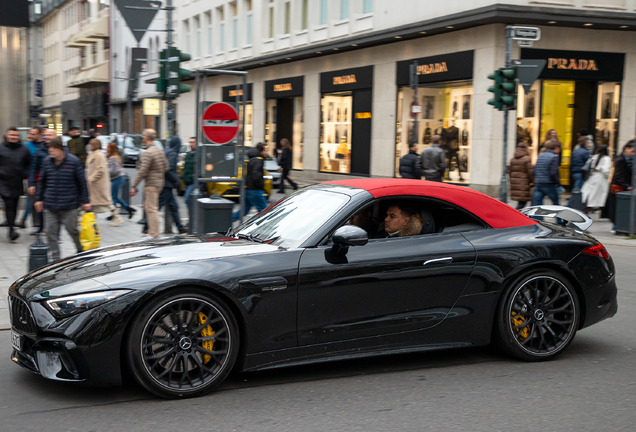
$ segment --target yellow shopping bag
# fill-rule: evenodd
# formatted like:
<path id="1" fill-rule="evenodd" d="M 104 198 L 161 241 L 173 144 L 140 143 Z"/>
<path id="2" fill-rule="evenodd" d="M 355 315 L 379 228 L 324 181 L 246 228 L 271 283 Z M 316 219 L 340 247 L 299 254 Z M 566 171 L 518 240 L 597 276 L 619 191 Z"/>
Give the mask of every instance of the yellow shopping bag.
<path id="1" fill-rule="evenodd" d="M 92 212 L 87 212 L 82 216 L 81 225 L 80 242 L 82 246 L 84 251 L 99 248 L 101 239 L 99 227 L 96 221 L 95 214 Z"/>

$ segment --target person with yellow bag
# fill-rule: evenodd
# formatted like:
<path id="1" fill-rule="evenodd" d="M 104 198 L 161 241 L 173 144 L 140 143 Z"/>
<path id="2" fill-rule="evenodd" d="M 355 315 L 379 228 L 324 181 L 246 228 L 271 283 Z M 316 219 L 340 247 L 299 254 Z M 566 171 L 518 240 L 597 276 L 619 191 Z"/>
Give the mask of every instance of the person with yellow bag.
<path id="1" fill-rule="evenodd" d="M 88 194 L 88 190 L 83 166 L 79 158 L 65 151 L 61 138 L 57 137 L 50 140 L 48 151 L 49 155 L 43 162 L 40 175 L 40 180 L 37 185 L 35 207 L 38 212 L 45 211 L 46 230 L 51 257 L 53 261 L 60 259 L 60 253 L 58 239 L 61 225 L 65 226 L 75 245 L 78 253 L 83 251 L 83 247 L 79 239 L 79 232 L 77 228 L 78 209 L 80 206 L 87 212 L 91 210 Z"/>

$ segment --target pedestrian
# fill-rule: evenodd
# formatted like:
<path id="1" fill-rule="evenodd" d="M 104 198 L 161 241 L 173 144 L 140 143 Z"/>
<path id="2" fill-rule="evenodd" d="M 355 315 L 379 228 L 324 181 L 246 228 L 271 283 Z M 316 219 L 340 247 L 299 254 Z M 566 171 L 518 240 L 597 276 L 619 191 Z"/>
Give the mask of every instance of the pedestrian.
<path id="1" fill-rule="evenodd" d="M 153 129 L 145 129 L 142 135 L 146 149 L 141 160 L 141 164 L 136 178 L 133 183 L 130 192 L 131 198 L 137 194 L 137 187 L 141 181 L 144 181 L 144 196 L 145 194 L 144 206 L 148 227 L 148 234 L 147 238 L 158 238 L 159 234 L 159 222 L 158 213 L 159 195 L 163 188 L 165 180 L 165 174 L 170 168 L 164 152 L 159 149 L 154 143 L 157 135 Z"/>
<path id="2" fill-rule="evenodd" d="M 401 177 L 408 179 L 421 179 L 422 173 L 422 164 L 420 156 L 417 152 L 417 142 L 409 142 L 409 152 L 404 156 L 400 159 L 399 166 L 399 172 Z"/>
<path id="3" fill-rule="evenodd" d="M 283 170 L 280 182 L 279 193 L 285 194 L 285 188 L 284 181 L 287 180 L 292 188 L 297 191 L 298 185 L 289 177 L 289 173 L 292 167 L 292 160 L 293 162 L 291 143 L 287 138 L 283 138 L 280 142 L 282 148 L 281 153 L 279 156 L 279 164 Z"/>
<path id="4" fill-rule="evenodd" d="M 31 157 L 31 163 L 34 162 L 37 150 L 42 140 L 42 136 L 44 129 L 41 127 L 34 127 L 29 130 L 27 134 L 28 141 L 24 144 L 29 150 Z M 32 215 L 33 228 L 38 225 L 37 212 L 35 212 L 34 205 L 35 201 L 33 195 L 27 194 L 27 201 L 23 215 L 20 221 L 16 222 L 15 226 L 18 228 L 26 228 L 26 221 L 29 215 Z M 26 179 L 28 183 L 28 175 Z"/>
<path id="5" fill-rule="evenodd" d="M 427 181 L 432 181 L 441 182 L 446 169 L 446 158 L 444 150 L 441 147 L 442 140 L 440 135 L 434 135 L 432 139 L 432 144 L 422 152 L 421 157 L 422 173 Z"/>
<path id="6" fill-rule="evenodd" d="M 594 155 L 595 154 L 596 146 L 593 135 L 590 134 L 587 128 L 582 128 L 579 133 L 579 137 L 587 137 L 588 148 L 587 146 L 587 148 L 590 155 Z"/>
<path id="7" fill-rule="evenodd" d="M 43 129 L 43 142 L 39 143 L 34 159 L 32 161 L 29 174 L 28 188 L 28 192 L 35 204 L 35 197 L 37 186 L 41 176 L 41 169 L 44 161 L 49 155 L 48 148 L 50 141 L 56 137 L 55 129 Z M 44 214 L 42 211 L 38 211 L 34 205 L 36 220 L 30 234 L 33 235 L 43 232 L 45 224 L 44 219 Z"/>
<path id="8" fill-rule="evenodd" d="M 84 166 L 86 164 L 87 154 L 86 148 L 80 134 L 79 128 L 75 127 L 71 127 L 68 132 L 68 135 L 72 138 L 67 142 L 67 147 L 70 153 L 78 157 Z"/>
<path id="9" fill-rule="evenodd" d="M 185 202 L 188 209 L 189 217 L 189 227 L 192 222 L 192 210 L 190 204 L 190 198 L 194 187 L 195 161 L 197 148 L 195 136 L 189 139 L 189 144 L 190 152 L 187 153 L 184 160 L 184 165 L 181 176 L 181 179 L 184 183 L 186 187 L 184 195 Z"/>
<path id="10" fill-rule="evenodd" d="M 110 176 L 111 186 L 111 195 L 114 205 L 119 204 L 122 208 L 128 212 L 128 218 L 131 219 L 136 211 L 136 210 L 127 203 L 121 198 L 118 197 L 125 180 L 125 173 L 122 160 L 116 142 L 109 142 L 107 149 L 108 172 Z"/>
<path id="11" fill-rule="evenodd" d="M 633 158 L 636 148 L 636 140 L 631 140 L 624 146 L 621 154 L 614 161 L 614 173 L 611 181 L 610 188 L 606 203 L 607 215 L 613 224 L 611 232 L 615 234 L 616 214 L 616 193 L 624 191 L 628 191 L 632 190 L 632 168 Z"/>
<path id="12" fill-rule="evenodd" d="M 247 166 L 245 204 L 244 215 L 247 215 L 252 206 L 256 207 L 257 213 L 262 212 L 267 206 L 267 201 L 264 189 L 265 184 L 264 175 L 264 160 L 270 158 L 265 144 L 261 142 L 247 152 L 248 159 Z M 233 221 L 239 220 L 240 215 L 239 210 L 233 213 Z"/>
<path id="13" fill-rule="evenodd" d="M 61 138 L 56 137 L 50 140 L 48 148 L 49 157 L 45 158 L 43 162 L 39 181 L 37 185 L 35 206 L 37 211 L 44 211 L 45 230 L 47 234 L 49 247 L 53 261 L 60 259 L 59 240 L 60 227 L 64 225 L 75 245 L 78 253 L 83 251 L 79 238 L 78 223 L 78 209 L 80 205 L 84 211 L 91 211 L 85 174 L 81 161 L 75 156 L 65 151 Z"/>
<path id="14" fill-rule="evenodd" d="M 594 211 L 605 206 L 610 186 L 608 181 L 612 164 L 611 158 L 608 155 L 608 145 L 601 146 L 597 155 L 593 156 L 590 165 L 590 174 L 588 179 L 583 185 L 581 190 L 582 196 L 582 201 L 585 206 L 584 210 L 586 214 L 591 211 Z"/>
<path id="15" fill-rule="evenodd" d="M 181 141 L 179 137 L 174 136 L 170 139 L 168 147 L 164 152 L 168 163 L 169 169 L 165 174 L 164 186 L 160 193 L 158 205 L 161 207 L 166 206 L 180 235 L 188 232 L 181 222 L 178 209 L 178 205 L 173 190 L 179 187 L 179 178 L 176 172 L 178 159 L 179 150 L 181 146 Z M 147 223 L 144 228 L 144 232 L 148 230 Z"/>
<path id="16" fill-rule="evenodd" d="M 16 127 L 9 127 L 6 132 L 4 142 L 0 144 L 0 195 L 3 199 L 7 223 L 9 229 L 8 238 L 13 242 L 20 236 L 15 229 L 15 221 L 17 214 L 19 199 L 24 193 L 23 184 L 25 178 L 28 178 L 29 169 L 31 161 L 31 157 L 29 149 L 20 142 L 20 133 Z"/>
<path id="17" fill-rule="evenodd" d="M 109 226 L 117 226 L 123 222 L 118 210 L 113 203 L 111 192 L 111 186 L 108 163 L 106 157 L 102 151 L 101 141 L 97 139 L 92 139 L 89 143 L 91 146 L 91 152 L 86 161 L 86 176 L 90 202 L 93 212 L 97 214 L 111 212 L 112 220 Z"/>
<path id="18" fill-rule="evenodd" d="M 590 156 L 588 149 L 589 143 L 587 136 L 580 136 L 577 141 L 577 147 L 571 155 L 571 163 L 570 161 L 572 175 L 574 182 L 573 190 L 580 190 L 584 183 L 583 174 L 582 170 Z"/>
<path id="19" fill-rule="evenodd" d="M 510 181 L 511 199 L 519 202 L 516 208 L 519 210 L 525 207 L 528 201 L 532 200 L 532 185 L 534 181 L 532 161 L 529 152 L 527 142 L 520 142 L 517 146 L 515 153 L 510 163 L 508 171 Z"/>
<path id="20" fill-rule="evenodd" d="M 558 158 L 561 148 L 558 141 L 548 141 L 543 144 L 544 151 L 537 159 L 534 171 L 534 181 L 535 187 L 532 205 L 541 205 L 545 196 L 548 196 L 552 201 L 554 205 L 559 205 L 559 197 L 561 185 L 560 183 Z"/>

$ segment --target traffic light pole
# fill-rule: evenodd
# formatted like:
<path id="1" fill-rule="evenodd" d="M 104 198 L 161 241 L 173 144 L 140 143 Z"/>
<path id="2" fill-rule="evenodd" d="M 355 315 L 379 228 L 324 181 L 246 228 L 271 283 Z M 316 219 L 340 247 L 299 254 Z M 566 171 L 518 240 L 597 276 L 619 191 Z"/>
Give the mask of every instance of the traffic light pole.
<path id="1" fill-rule="evenodd" d="M 172 12 L 174 8 L 171 0 L 166 0 L 166 26 L 167 40 L 166 38 L 167 46 L 167 53 L 166 57 L 167 65 L 164 70 L 165 72 L 166 85 L 169 85 L 170 75 L 170 60 L 171 48 L 173 44 L 173 39 L 172 35 L 173 31 L 172 24 Z M 168 138 L 172 137 L 174 133 L 174 108 L 171 93 L 166 88 L 167 100 L 167 126 Z"/>
<path id="2" fill-rule="evenodd" d="M 507 203 L 508 199 L 508 182 L 507 173 L 508 169 L 507 160 L 508 126 L 508 106 L 504 104 L 503 109 L 504 116 L 503 135 L 503 144 L 502 167 L 502 176 L 500 186 L 500 201 Z M 510 26 L 506 26 L 506 48 L 505 67 L 507 68 L 512 65 L 511 57 L 512 45 L 512 30 Z"/>

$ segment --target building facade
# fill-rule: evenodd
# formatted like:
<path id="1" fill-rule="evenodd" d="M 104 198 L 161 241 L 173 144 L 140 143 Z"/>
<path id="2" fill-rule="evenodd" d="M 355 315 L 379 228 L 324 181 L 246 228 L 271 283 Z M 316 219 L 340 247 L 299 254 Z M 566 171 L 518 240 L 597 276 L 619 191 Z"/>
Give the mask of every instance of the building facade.
<path id="1" fill-rule="evenodd" d="M 521 88 L 517 110 L 509 117 L 509 160 L 518 141 L 527 141 L 535 158 L 549 129 L 555 129 L 563 146 L 561 174 L 563 184 L 569 185 L 569 157 L 579 133 L 583 128 L 616 153 L 636 133 L 636 35 L 636 0 L 521 0 L 498 4 L 492 1 L 444 2 L 365 0 L 237 0 L 233 2 L 180 0 L 176 11 L 177 47 L 193 56 L 183 67 L 194 69 L 216 68 L 248 71 L 249 84 L 245 134 L 247 145 L 262 141 L 276 147 L 283 137 L 292 142 L 296 175 L 325 180 L 345 176 L 396 177 L 399 158 L 407 152 L 409 140 L 418 142 L 418 152 L 429 146 L 433 135 L 441 134 L 448 162 L 445 180 L 496 195 L 503 170 L 503 114 L 488 105 L 490 80 L 486 77 L 505 63 L 506 25 L 529 25 L 541 28 L 541 39 L 528 48 L 513 44 L 512 59 L 546 59 L 547 67 L 526 95 Z M 206 100 L 235 100 L 237 78 L 210 74 L 203 82 Z M 180 133 L 183 137 L 195 134 L 195 93 L 191 92 L 179 96 L 177 115 Z M 409 67 L 416 62 L 418 74 L 417 102 L 409 85 Z M 422 105 L 422 113 L 411 114 L 411 104 Z"/>

